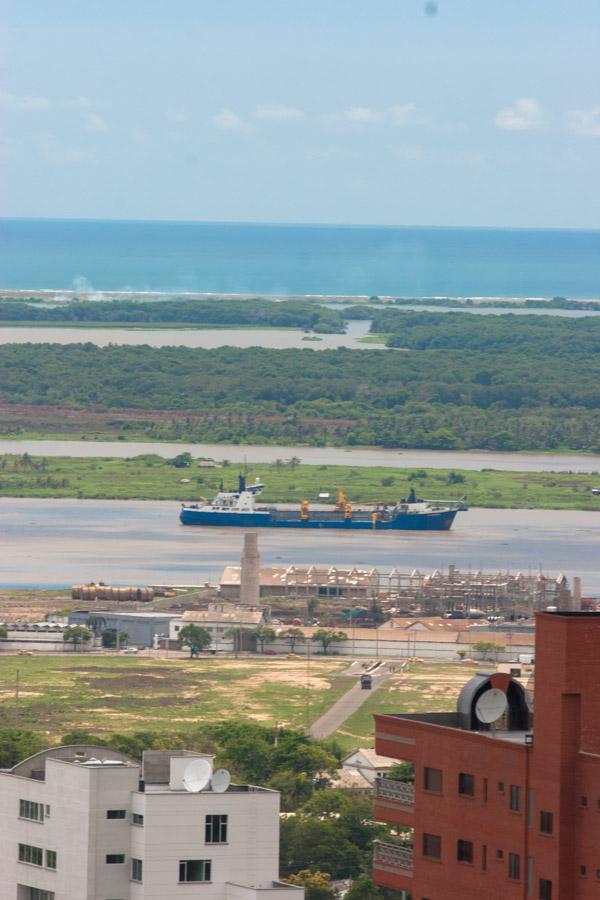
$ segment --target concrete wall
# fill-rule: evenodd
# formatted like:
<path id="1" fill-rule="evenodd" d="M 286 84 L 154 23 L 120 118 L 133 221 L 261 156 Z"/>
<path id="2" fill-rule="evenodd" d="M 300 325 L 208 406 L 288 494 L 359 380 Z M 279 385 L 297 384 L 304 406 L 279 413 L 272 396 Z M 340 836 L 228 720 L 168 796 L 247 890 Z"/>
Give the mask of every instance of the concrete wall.
<path id="1" fill-rule="evenodd" d="M 385 640 L 385 629 L 369 639 L 351 639 L 351 632 L 347 641 L 330 646 L 328 655 L 334 655 L 356 657 L 401 659 L 416 657 L 424 659 L 458 661 L 458 650 L 464 650 L 468 658 L 473 654 L 472 645 L 465 643 L 422 641 L 417 642 L 410 640 L 408 634 L 406 641 L 392 640 Z M 518 654 L 532 654 L 531 644 L 520 646 L 516 635 L 515 641 L 511 647 L 498 654 L 497 662 L 508 662 L 518 658 Z M 289 643 L 278 640 L 272 644 L 266 646 L 267 650 L 285 654 L 290 652 Z M 322 654 L 322 645 L 310 641 L 310 652 L 313 657 Z M 294 652 L 299 655 L 306 655 L 308 651 L 306 643 L 296 645 Z"/>

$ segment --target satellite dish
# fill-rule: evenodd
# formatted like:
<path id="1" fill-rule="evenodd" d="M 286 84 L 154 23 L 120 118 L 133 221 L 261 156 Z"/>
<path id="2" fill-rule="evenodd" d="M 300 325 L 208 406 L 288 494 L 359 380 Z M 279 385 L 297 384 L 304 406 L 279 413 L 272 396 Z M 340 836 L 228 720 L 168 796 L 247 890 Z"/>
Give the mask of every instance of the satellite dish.
<path id="1" fill-rule="evenodd" d="M 226 792 L 230 784 L 231 778 L 229 771 L 223 768 L 218 768 L 213 774 L 211 781 L 211 787 L 214 792 L 221 793 Z"/>
<path id="2" fill-rule="evenodd" d="M 500 689 L 492 688 L 481 695 L 477 701 L 475 707 L 475 713 L 480 722 L 486 724 L 490 724 L 496 721 L 503 715 L 506 710 L 508 703 L 506 695 Z"/>
<path id="3" fill-rule="evenodd" d="M 212 775 L 212 767 L 210 763 L 207 759 L 199 758 L 193 760 L 186 768 L 183 774 L 183 784 L 187 792 L 195 793 L 204 790 L 208 785 Z"/>

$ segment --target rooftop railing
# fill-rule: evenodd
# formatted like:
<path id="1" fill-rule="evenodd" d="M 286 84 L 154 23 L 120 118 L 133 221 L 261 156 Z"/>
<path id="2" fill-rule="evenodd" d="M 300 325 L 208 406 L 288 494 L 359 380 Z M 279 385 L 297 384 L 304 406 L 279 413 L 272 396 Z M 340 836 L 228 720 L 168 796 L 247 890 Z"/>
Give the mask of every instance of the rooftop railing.
<path id="1" fill-rule="evenodd" d="M 378 864 L 385 866 L 391 866 L 399 869 L 412 870 L 413 866 L 413 848 L 379 841 L 374 841 L 373 848 L 374 846 L 373 861 L 376 868 Z"/>
<path id="2" fill-rule="evenodd" d="M 404 782 L 379 776 L 375 781 L 373 794 L 375 801 L 379 799 L 397 802 L 407 805 L 414 805 L 415 799 L 415 793 L 414 784 L 409 782 Z"/>

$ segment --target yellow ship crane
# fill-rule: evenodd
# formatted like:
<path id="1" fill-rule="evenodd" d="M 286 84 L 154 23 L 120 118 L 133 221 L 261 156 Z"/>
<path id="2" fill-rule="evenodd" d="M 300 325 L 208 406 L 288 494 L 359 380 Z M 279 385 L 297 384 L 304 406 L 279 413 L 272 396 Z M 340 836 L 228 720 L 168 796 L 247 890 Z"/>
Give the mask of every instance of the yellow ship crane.
<path id="1" fill-rule="evenodd" d="M 344 510 L 346 502 L 346 496 L 343 490 L 340 489 L 338 492 L 338 496 L 337 501 L 335 507 L 336 511 L 340 511 Z"/>
<path id="2" fill-rule="evenodd" d="M 309 500 L 302 500 L 300 507 L 300 520 L 305 521 L 309 519 Z"/>
<path id="3" fill-rule="evenodd" d="M 352 512 L 353 506 L 351 502 L 346 502 L 344 506 L 344 519 L 351 519 L 352 517 Z"/>

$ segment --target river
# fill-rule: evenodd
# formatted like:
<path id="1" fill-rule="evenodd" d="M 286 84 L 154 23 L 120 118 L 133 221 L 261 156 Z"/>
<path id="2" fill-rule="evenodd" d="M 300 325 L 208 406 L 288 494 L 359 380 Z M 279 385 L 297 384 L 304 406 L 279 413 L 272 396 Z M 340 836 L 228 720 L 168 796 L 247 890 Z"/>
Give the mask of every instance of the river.
<path id="1" fill-rule="evenodd" d="M 199 583 L 218 580 L 225 565 L 238 563 L 243 539 L 243 530 L 183 527 L 178 523 L 178 504 L 173 502 L 11 499 L 0 499 L 0 584 L 4 586 L 62 586 L 95 579 L 117 584 L 176 583 Z M 258 533 L 263 565 L 311 564 L 392 568 L 428 571 L 455 563 L 460 569 L 518 570 L 582 576 L 584 593 L 600 595 L 600 514 L 592 512 L 476 509 L 458 516 L 451 532 L 436 533 L 306 532 L 267 529 Z"/>
<path id="2" fill-rule="evenodd" d="M 128 458 L 144 454 L 155 454 L 165 458 L 171 458 L 183 452 L 189 452 L 195 457 L 206 457 L 218 460 L 228 460 L 233 463 L 271 463 L 296 457 L 306 464 L 321 465 L 344 465 L 356 467 L 369 467 L 376 466 L 442 468 L 471 470 L 492 469 L 504 471 L 561 471 L 585 473 L 600 472 L 600 455 L 553 454 L 482 451 L 440 451 L 407 449 L 403 450 L 367 447 L 353 448 L 290 446 L 211 444 L 192 443 L 44 440 L 20 440 L 0 439 L 0 453 L 58 457 L 83 457 L 90 458 L 107 457 Z"/>
<path id="3" fill-rule="evenodd" d="M 270 349 L 311 349 L 322 350 L 343 347 L 351 349 L 384 349 L 384 344 L 365 342 L 359 340 L 369 333 L 370 321 L 350 321 L 344 334 L 330 334 L 308 335 L 299 329 L 247 329 L 239 328 L 188 329 L 102 328 L 91 328 L 55 326 L 0 326 L 0 344 L 51 343 L 56 344 L 91 343 L 97 346 L 120 345 L 163 347 L 170 346 L 181 346 L 191 348 L 214 349 L 225 346 L 242 348 L 259 347 Z"/>

